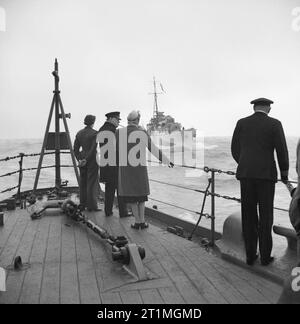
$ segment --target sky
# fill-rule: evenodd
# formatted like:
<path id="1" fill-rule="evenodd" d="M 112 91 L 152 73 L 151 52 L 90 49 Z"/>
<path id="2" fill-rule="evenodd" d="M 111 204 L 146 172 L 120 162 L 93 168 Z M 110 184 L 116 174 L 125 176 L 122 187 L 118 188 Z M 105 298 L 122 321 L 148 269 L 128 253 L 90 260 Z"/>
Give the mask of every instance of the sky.
<path id="1" fill-rule="evenodd" d="M 96 114 L 96 130 L 103 124 L 107 112 L 119 110 L 125 126 L 128 112 L 134 109 L 140 110 L 143 125 L 147 124 L 153 113 L 153 76 L 163 85 L 165 92 L 158 97 L 159 109 L 172 116 L 186 128 L 193 127 L 206 136 L 231 136 L 237 120 L 252 113 L 251 100 L 263 96 L 274 101 L 270 116 L 281 119 L 286 135 L 300 136 L 300 0 L 122 0 L 0 0 L 0 139 L 13 138 L 42 138 L 48 118 L 54 88 L 53 71 L 54 59 L 58 58 L 61 96 L 65 112 L 71 114 L 68 124 L 72 138 L 82 126 L 85 114 Z"/>

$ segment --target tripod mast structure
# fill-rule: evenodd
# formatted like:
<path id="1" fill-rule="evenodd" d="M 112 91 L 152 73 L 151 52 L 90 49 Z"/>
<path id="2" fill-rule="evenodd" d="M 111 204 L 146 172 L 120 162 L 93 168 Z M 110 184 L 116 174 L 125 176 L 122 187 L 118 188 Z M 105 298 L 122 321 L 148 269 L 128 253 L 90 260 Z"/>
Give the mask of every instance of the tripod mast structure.
<path id="1" fill-rule="evenodd" d="M 70 152 L 74 169 L 78 184 L 79 186 L 79 174 L 73 149 L 69 131 L 66 119 L 71 117 L 71 114 L 65 114 L 63 106 L 60 95 L 59 82 L 58 67 L 58 63 L 56 58 L 55 60 L 54 67 L 54 71 L 51 73 L 54 77 L 54 93 L 52 101 L 49 115 L 46 127 L 44 138 L 37 169 L 34 185 L 33 192 L 37 189 L 38 183 L 44 155 L 45 155 L 45 150 L 55 150 L 55 186 L 58 191 L 62 188 L 61 174 L 61 161 L 60 159 L 61 151 L 66 149 Z M 52 116 L 55 109 L 55 132 L 53 133 L 49 132 Z M 65 132 L 60 132 L 60 119 L 62 119 L 64 124 Z"/>
<path id="2" fill-rule="evenodd" d="M 154 96 L 154 100 L 153 113 L 153 120 L 155 121 L 156 127 L 158 123 L 159 108 L 158 110 L 158 95 L 164 93 L 162 92 L 157 92 L 157 88 L 156 84 L 155 75 L 153 78 L 153 86 L 154 92 L 149 94 L 152 94 Z"/>

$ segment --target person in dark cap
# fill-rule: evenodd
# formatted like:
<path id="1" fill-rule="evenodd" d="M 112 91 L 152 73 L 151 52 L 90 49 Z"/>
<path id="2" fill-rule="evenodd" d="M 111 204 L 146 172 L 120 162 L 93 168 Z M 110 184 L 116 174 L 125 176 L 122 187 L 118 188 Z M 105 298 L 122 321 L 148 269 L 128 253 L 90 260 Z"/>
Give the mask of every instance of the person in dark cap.
<path id="1" fill-rule="evenodd" d="M 122 198 L 118 194 L 117 188 L 118 186 L 118 167 L 115 163 L 115 165 L 110 165 L 100 166 L 100 182 L 105 183 L 105 215 L 109 216 L 113 215 L 113 204 L 116 190 L 117 192 L 118 204 L 119 212 L 119 216 L 122 217 L 131 216 L 127 210 Z M 110 132 L 114 135 L 111 137 L 115 139 L 116 128 L 118 128 L 120 120 L 120 112 L 114 111 L 115 112 L 110 112 L 105 115 L 107 119 L 100 129 L 99 128 L 99 133 L 104 132 Z M 109 141 L 106 137 L 103 143 L 99 143 L 100 147 L 100 151 L 103 146 Z M 117 152 L 116 148 L 114 145 L 114 151 L 113 153 L 116 158 Z M 103 155 L 106 160 L 108 157 L 108 152 Z"/>
<path id="2" fill-rule="evenodd" d="M 93 129 L 96 117 L 92 115 L 87 115 L 84 119 L 84 123 L 86 127 L 80 130 L 76 135 L 74 146 L 74 153 L 77 160 L 80 171 L 80 204 L 82 205 L 90 211 L 95 211 L 102 210 L 98 206 L 98 197 L 100 188 L 98 178 L 98 173 L 99 169 L 96 160 L 96 147 L 94 146 L 95 138 L 96 140 L 97 131 Z"/>
<path id="3" fill-rule="evenodd" d="M 236 125 L 232 138 L 231 149 L 232 155 L 234 159 L 238 164 L 236 176 L 240 181 L 241 195 L 242 230 L 245 243 L 246 255 L 246 261 L 248 265 L 253 265 L 255 261 L 258 257 L 257 252 L 257 245 L 259 241 L 260 260 L 262 265 L 268 265 L 275 259 L 271 256 L 272 244 L 273 206 L 274 198 L 275 184 L 277 181 L 277 170 L 274 158 L 274 151 L 276 151 L 282 181 L 286 183 L 288 180 L 289 160 L 287 147 L 284 132 L 280 121 L 268 116 L 273 101 L 265 98 L 259 98 L 250 102 L 254 105 L 254 114 L 239 120 Z"/>

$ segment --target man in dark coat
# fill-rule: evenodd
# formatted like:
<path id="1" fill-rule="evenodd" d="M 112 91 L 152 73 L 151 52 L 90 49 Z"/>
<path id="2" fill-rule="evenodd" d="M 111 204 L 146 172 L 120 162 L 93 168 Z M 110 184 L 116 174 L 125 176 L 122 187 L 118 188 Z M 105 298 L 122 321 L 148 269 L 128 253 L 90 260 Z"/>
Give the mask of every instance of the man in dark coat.
<path id="1" fill-rule="evenodd" d="M 99 180 L 98 176 L 99 168 L 96 161 L 96 148 L 94 144 L 96 139 L 97 131 L 93 129 L 96 117 L 92 115 L 87 115 L 84 120 L 86 127 L 79 131 L 76 136 L 74 144 L 74 153 L 77 160 L 79 162 L 78 165 L 80 169 L 80 203 L 90 211 L 95 211 L 102 210 L 98 208 L 97 200 L 99 193 Z"/>
<path id="2" fill-rule="evenodd" d="M 263 98 L 259 98 L 251 102 L 254 106 L 254 114 L 238 121 L 232 138 L 231 149 L 233 157 L 238 164 L 236 178 L 240 180 L 241 192 L 242 224 L 242 228 L 245 244 L 247 263 L 249 265 L 253 265 L 258 256 L 257 253 L 257 241 L 259 241 L 260 256 L 262 265 L 267 265 L 275 259 L 271 256 L 272 244 L 273 206 L 274 198 L 275 184 L 277 181 L 277 170 L 274 158 L 274 151 L 276 150 L 279 167 L 282 181 L 286 182 L 288 178 L 289 163 L 288 152 L 284 132 L 280 121 L 268 116 L 273 101 Z M 259 210 L 259 216 L 258 218 L 257 205 Z"/>
<path id="3" fill-rule="evenodd" d="M 114 140 L 114 146 L 113 153 L 115 157 L 114 161 L 112 161 L 111 165 L 100 166 L 100 182 L 105 182 L 105 212 L 106 216 L 111 216 L 113 213 L 113 205 L 116 189 L 117 191 L 117 196 L 118 200 L 119 212 L 120 217 L 125 217 L 130 215 L 127 211 L 125 205 L 122 198 L 118 194 L 118 175 L 117 156 L 117 151 L 115 145 L 115 133 L 121 119 L 120 116 L 120 112 L 110 112 L 105 115 L 107 119 L 103 125 L 99 130 L 99 133 L 104 132 L 110 132 L 114 135 L 112 137 Z M 101 147 L 108 143 L 108 139 L 106 138 L 103 143 L 99 143 L 101 153 Z M 108 159 L 108 151 L 104 155 L 104 159 Z"/>

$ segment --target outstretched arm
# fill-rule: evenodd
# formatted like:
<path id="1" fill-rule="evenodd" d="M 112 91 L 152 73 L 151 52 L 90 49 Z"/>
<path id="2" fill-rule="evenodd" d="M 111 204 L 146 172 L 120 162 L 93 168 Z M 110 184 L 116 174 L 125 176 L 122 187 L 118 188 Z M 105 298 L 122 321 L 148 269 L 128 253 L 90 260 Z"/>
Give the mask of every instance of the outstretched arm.
<path id="1" fill-rule="evenodd" d="M 148 150 L 161 162 L 168 165 L 169 167 L 173 167 L 174 165 L 168 158 L 154 143 L 148 133 L 147 136 L 148 140 L 147 145 Z"/>

